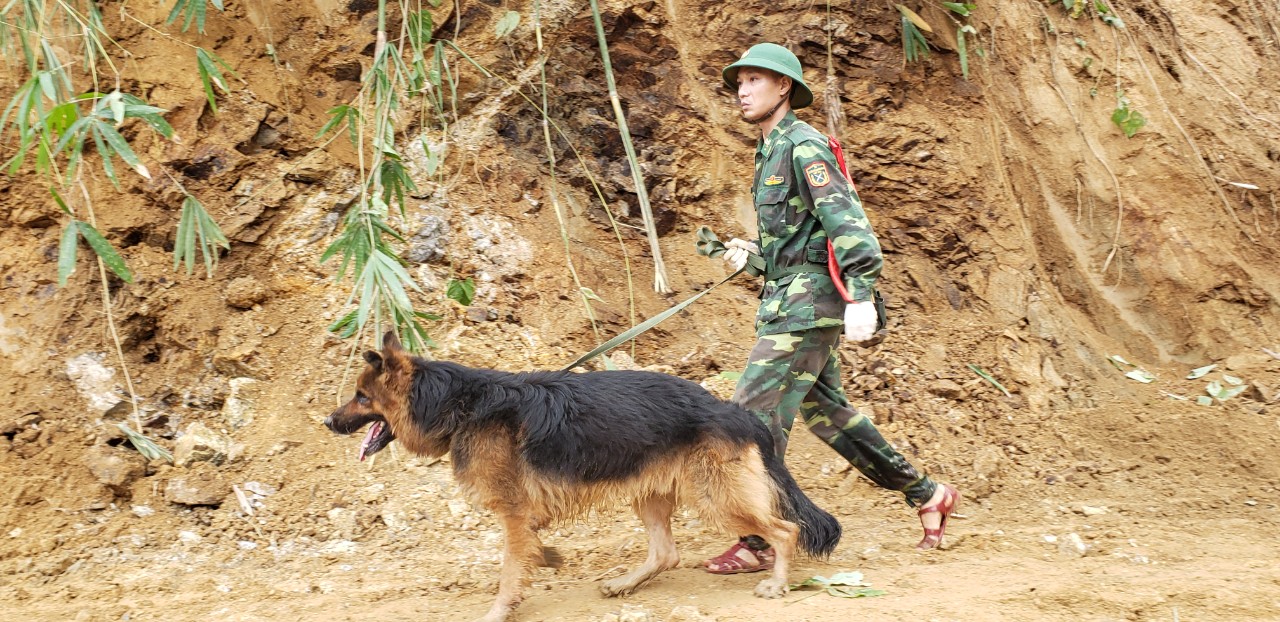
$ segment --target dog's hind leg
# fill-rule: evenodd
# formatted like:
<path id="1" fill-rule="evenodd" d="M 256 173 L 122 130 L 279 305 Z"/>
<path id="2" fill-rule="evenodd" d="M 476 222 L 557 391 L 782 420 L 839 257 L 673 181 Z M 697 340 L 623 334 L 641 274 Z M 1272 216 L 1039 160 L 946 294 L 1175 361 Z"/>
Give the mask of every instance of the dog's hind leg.
<path id="1" fill-rule="evenodd" d="M 607 596 L 615 596 L 628 594 L 666 570 L 676 567 L 679 563 L 679 555 L 674 543 L 670 523 L 675 504 L 674 496 L 669 494 L 648 496 L 637 500 L 634 504 L 635 510 L 647 529 L 649 538 L 647 559 L 642 565 L 626 575 L 604 582 L 599 589 Z"/>
<path id="2" fill-rule="evenodd" d="M 487 614 L 475 622 L 502 622 L 522 602 L 525 574 L 544 559 L 543 548 L 536 534 L 533 530 L 527 513 L 515 508 L 496 508 L 503 526 L 505 544 L 497 599 Z"/>
<path id="3" fill-rule="evenodd" d="M 762 537 L 774 548 L 776 556 L 772 576 L 760 582 L 755 589 L 754 594 L 763 598 L 780 598 L 789 591 L 787 577 L 790 563 L 797 549 L 799 526 L 781 517 L 775 507 L 774 500 L 776 496 L 773 484 L 766 472 L 758 450 L 751 446 L 741 455 L 741 460 L 721 463 L 710 468 L 714 475 L 709 481 L 713 483 L 707 490 L 710 502 L 706 509 L 716 515 L 714 522 L 724 525 L 739 535 L 754 534 Z"/>

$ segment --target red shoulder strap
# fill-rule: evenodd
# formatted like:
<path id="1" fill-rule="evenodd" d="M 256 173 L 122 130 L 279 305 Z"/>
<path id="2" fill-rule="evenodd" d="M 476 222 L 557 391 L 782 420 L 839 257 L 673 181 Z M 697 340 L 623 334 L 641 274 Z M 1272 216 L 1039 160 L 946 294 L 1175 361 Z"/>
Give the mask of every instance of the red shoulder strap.
<path id="1" fill-rule="evenodd" d="M 828 268 L 829 274 L 839 294 L 846 303 L 852 303 L 853 299 L 845 287 L 832 243 L 829 238 L 827 242 L 828 258 Z M 841 172 L 852 188 L 853 182 L 849 174 L 843 151 L 839 140 L 834 136 L 828 136 L 828 144 L 835 158 Z"/>

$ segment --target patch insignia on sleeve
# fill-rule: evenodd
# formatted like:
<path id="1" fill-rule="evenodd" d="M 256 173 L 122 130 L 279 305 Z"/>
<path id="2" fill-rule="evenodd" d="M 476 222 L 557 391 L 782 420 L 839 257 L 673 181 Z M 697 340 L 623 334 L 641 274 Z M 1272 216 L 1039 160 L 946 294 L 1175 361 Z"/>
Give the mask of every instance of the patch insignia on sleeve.
<path id="1" fill-rule="evenodd" d="M 828 169 L 824 162 L 819 161 L 807 166 L 804 171 L 808 180 L 813 187 L 822 187 L 827 185 L 830 181 L 830 177 Z"/>
<path id="2" fill-rule="evenodd" d="M 766 178 L 763 182 L 765 186 L 774 186 L 782 184 L 785 181 L 783 177 L 775 175 Z"/>

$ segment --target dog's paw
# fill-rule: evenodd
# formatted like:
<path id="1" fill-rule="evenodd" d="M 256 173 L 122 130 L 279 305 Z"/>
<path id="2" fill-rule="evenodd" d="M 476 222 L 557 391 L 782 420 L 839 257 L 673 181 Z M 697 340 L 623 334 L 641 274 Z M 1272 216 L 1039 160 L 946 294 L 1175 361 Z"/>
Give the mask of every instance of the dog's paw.
<path id="1" fill-rule="evenodd" d="M 769 578 L 761 581 L 754 590 L 754 594 L 758 597 L 769 599 L 781 598 L 788 593 L 789 587 L 785 580 L 780 580 L 776 578 Z"/>
<path id="2" fill-rule="evenodd" d="M 606 581 L 601 584 L 599 588 L 602 594 L 608 597 L 613 597 L 629 595 L 634 591 L 637 585 L 626 576 Z"/>

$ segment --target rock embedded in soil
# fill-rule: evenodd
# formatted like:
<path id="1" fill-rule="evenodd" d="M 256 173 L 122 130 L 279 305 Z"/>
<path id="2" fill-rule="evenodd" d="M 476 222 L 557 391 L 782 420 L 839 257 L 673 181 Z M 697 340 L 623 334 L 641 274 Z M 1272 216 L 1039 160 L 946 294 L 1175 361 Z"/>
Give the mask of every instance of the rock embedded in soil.
<path id="1" fill-rule="evenodd" d="M 254 277 L 238 277 L 228 284 L 224 298 L 227 305 L 240 309 L 249 309 L 267 300 L 271 294 L 268 288 Z"/>
<path id="2" fill-rule="evenodd" d="M 123 400 L 115 380 L 115 370 L 102 364 L 105 356 L 101 353 L 85 353 L 66 361 L 66 375 L 71 380 L 79 394 L 87 401 L 90 408 L 99 415 L 109 411 Z"/>
<path id="3" fill-rule="evenodd" d="M 85 465 L 97 480 L 117 493 L 125 492 L 134 481 L 145 475 L 145 461 L 138 453 L 114 447 L 101 445 L 94 447 L 84 454 Z"/>
<path id="4" fill-rule="evenodd" d="M 186 467 L 198 462 L 209 462 L 220 465 L 228 459 L 233 451 L 233 444 L 230 438 L 225 435 L 211 430 L 201 423 L 197 422 L 189 425 L 184 433 L 179 439 L 174 450 L 174 462 L 177 466 Z"/>
<path id="5" fill-rule="evenodd" d="M 940 379 L 930 383 L 928 387 L 928 391 L 937 396 L 948 399 L 962 399 L 964 396 L 964 388 L 956 382 L 945 379 Z"/>
<path id="6" fill-rule="evenodd" d="M 171 478 L 166 486 L 164 494 L 167 501 L 183 505 L 198 506 L 218 506 L 224 501 L 231 489 L 211 467 L 205 465 L 203 467 Z"/>
<path id="7" fill-rule="evenodd" d="M 260 382 L 254 378 L 241 377 L 232 379 L 228 382 L 229 390 L 222 408 L 223 419 L 233 431 L 251 423 L 254 419 L 257 403 L 262 395 L 262 387 Z"/>

